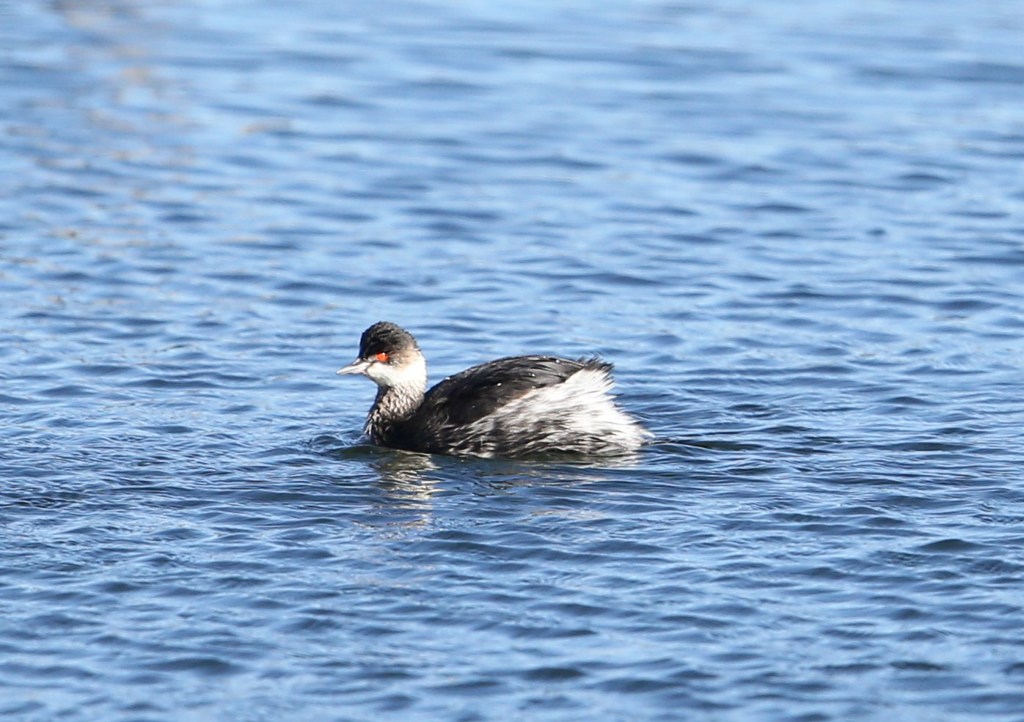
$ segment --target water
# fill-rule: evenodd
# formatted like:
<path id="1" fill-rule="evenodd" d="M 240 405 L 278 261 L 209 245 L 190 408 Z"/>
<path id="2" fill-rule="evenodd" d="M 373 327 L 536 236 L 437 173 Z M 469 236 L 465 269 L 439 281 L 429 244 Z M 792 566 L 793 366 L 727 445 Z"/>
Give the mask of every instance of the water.
<path id="1" fill-rule="evenodd" d="M 1024 720 L 1024 455 L 1021 451 L 1024 270 L 1024 19 L 1018 2 L 721 2 L 303 3 L 94 1 L 3 4 L 0 70 L 0 374 L 0 712 L 5 720 L 755 720 Z M 616 364 L 622 403 L 655 430 L 658 440 L 637 459 L 614 463 L 520 463 L 417 457 L 367 447 L 357 436 L 373 387 L 332 373 L 353 357 L 361 329 L 379 319 L 395 320 L 419 335 L 435 378 L 489 358 L 521 352 L 600 353 Z"/>

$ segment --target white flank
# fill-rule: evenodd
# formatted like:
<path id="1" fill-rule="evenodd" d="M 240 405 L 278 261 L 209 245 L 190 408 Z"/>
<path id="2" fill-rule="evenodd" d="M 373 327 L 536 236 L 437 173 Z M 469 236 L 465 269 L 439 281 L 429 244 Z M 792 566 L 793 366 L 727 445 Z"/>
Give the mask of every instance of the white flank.
<path id="1" fill-rule="evenodd" d="M 585 368 L 572 375 L 563 383 L 539 388 L 497 409 L 491 414 L 470 425 L 467 435 L 487 434 L 502 426 L 506 433 L 514 435 L 517 428 L 524 429 L 541 425 L 550 426 L 549 442 L 561 443 L 570 448 L 580 436 L 599 437 L 611 450 L 630 451 L 637 449 L 651 436 L 638 422 L 617 407 L 610 393 L 614 383 L 604 370 Z"/>

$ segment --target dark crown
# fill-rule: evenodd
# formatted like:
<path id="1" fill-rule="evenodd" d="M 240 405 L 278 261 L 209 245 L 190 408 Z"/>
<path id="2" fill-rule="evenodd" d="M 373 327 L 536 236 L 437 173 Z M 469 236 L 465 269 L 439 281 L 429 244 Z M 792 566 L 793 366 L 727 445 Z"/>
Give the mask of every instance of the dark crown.
<path id="1" fill-rule="evenodd" d="M 361 337 L 359 354 L 360 358 L 368 358 L 379 353 L 386 353 L 393 356 L 409 349 L 414 349 L 418 350 L 418 346 L 413 336 L 396 324 L 382 321 L 374 324 L 364 331 Z"/>

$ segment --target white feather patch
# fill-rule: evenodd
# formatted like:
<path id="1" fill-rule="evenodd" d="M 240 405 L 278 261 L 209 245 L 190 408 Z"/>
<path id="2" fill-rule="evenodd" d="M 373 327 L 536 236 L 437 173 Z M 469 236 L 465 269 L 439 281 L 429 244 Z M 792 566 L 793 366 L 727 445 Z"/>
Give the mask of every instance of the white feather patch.
<path id="1" fill-rule="evenodd" d="M 411 389 L 418 389 L 421 394 L 426 385 L 427 375 L 425 359 L 422 355 L 417 354 L 404 363 L 395 365 L 379 362 L 372 363 L 366 370 L 366 375 L 382 387 L 395 387 Z"/>
<path id="2" fill-rule="evenodd" d="M 639 423 L 616 406 L 610 392 L 614 384 L 607 372 L 601 369 L 585 368 L 571 375 L 564 383 L 538 388 L 506 404 L 467 428 L 468 436 L 489 435 L 501 428 L 501 433 L 513 435 L 542 427 L 550 428 L 545 443 L 569 450 L 586 444 L 581 443 L 583 438 L 599 438 L 608 450 L 631 451 L 640 447 L 651 435 Z"/>

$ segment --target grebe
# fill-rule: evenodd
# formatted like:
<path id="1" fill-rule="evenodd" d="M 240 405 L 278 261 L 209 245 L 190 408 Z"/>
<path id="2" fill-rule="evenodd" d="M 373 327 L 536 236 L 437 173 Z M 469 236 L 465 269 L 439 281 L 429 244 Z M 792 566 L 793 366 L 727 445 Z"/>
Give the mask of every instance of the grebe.
<path id="1" fill-rule="evenodd" d="M 548 453 L 594 454 L 623 454 L 637 450 L 650 435 L 637 421 L 619 409 L 610 395 L 612 365 L 595 358 L 574 361 L 550 356 L 524 356 L 504 358 L 478 365 L 447 378 L 425 392 L 427 376 L 424 357 L 413 335 L 391 322 L 377 322 L 361 335 L 358 358 L 336 373 L 366 375 L 379 386 L 363 431 L 378 445 L 419 452 L 486 457 L 517 457 Z"/>

